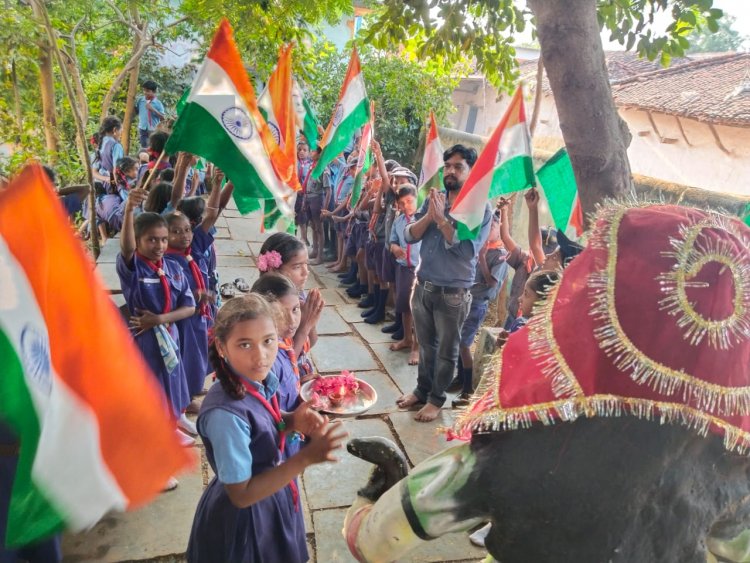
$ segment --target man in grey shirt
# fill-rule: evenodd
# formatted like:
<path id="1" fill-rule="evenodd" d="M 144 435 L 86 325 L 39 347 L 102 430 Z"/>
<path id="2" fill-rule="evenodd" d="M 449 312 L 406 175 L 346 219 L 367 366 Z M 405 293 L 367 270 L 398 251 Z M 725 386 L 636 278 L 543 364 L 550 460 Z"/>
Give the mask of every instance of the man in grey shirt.
<path id="1" fill-rule="evenodd" d="M 456 144 L 444 153 L 444 182 L 445 192 L 433 190 L 416 216 L 417 220 L 405 229 L 405 240 L 410 243 L 421 241 L 420 264 L 416 272 L 417 280 L 412 297 L 411 304 L 420 351 L 417 385 L 413 392 L 399 397 L 397 404 L 401 409 L 424 403 L 414 419 L 426 423 L 435 419 L 446 399 L 445 391 L 452 379 L 456 366 L 461 328 L 468 313 L 471 302 L 470 289 L 474 282 L 478 255 L 489 234 L 492 214 L 489 204 L 485 204 L 485 211 L 480 231 L 475 240 L 459 241 L 455 222 L 449 215 L 449 211 L 477 158 L 476 150 Z"/>

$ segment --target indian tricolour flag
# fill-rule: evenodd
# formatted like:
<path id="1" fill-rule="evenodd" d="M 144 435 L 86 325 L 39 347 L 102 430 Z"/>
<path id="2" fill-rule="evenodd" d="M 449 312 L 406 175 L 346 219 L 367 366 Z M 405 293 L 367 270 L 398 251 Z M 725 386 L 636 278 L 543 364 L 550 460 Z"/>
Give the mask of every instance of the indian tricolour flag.
<path id="1" fill-rule="evenodd" d="M 289 185 L 298 190 L 299 182 L 297 174 L 296 133 L 297 129 L 292 96 L 292 44 L 280 48 L 278 62 L 270 76 L 265 88 L 258 99 L 258 106 L 270 129 L 275 141 L 279 146 L 292 170 L 283 172 L 282 178 L 289 178 Z"/>
<path id="2" fill-rule="evenodd" d="M 346 75 L 340 93 L 339 98 L 328 126 L 321 141 L 323 148 L 321 155 L 312 173 L 314 178 L 320 177 L 327 165 L 331 162 L 349 145 L 356 131 L 365 125 L 370 117 L 370 107 L 366 92 L 364 80 L 356 47 L 352 53 Z"/>
<path id="3" fill-rule="evenodd" d="M 573 168 L 566 149 L 562 148 L 556 153 L 538 170 L 537 177 L 545 193 L 556 228 L 572 238 L 579 237 L 584 233 L 584 219 Z"/>
<path id="4" fill-rule="evenodd" d="M 374 115 L 373 104 L 371 104 L 371 118 L 363 128 L 359 148 L 357 166 L 355 169 L 355 179 L 349 204 L 352 209 L 359 201 L 367 173 L 371 167 L 372 163 L 372 156 L 371 145 L 373 138 L 373 128 Z"/>
<path id="5" fill-rule="evenodd" d="M 210 48 L 192 85 L 184 107 L 180 113 L 166 147 L 167 152 L 186 151 L 206 158 L 222 170 L 235 186 L 234 195 L 239 211 L 244 214 L 259 208 L 259 200 L 274 199 L 280 211 L 286 216 L 293 217 L 294 179 L 296 175 L 296 166 L 292 177 L 287 156 L 282 152 L 258 109 L 253 88 L 245 70 L 228 21 L 223 19 L 217 31 Z"/>
<path id="6" fill-rule="evenodd" d="M 420 207 L 432 188 L 439 190 L 443 190 L 443 149 L 439 137 L 437 124 L 435 118 L 434 113 L 430 111 L 430 125 L 426 139 L 425 148 L 419 180 L 418 193 L 418 205 Z"/>
<path id="7" fill-rule="evenodd" d="M 465 227 L 458 230 L 459 238 L 463 239 L 475 237 L 483 219 L 485 207 L 488 201 L 503 194 L 521 190 L 535 185 L 533 168 L 530 136 L 526 121 L 522 90 L 520 86 L 515 93 L 503 117 L 482 151 L 451 208 L 450 215 Z"/>
<path id="8" fill-rule="evenodd" d="M 311 150 L 315 150 L 318 146 L 319 134 L 319 130 L 322 131 L 315 113 L 312 107 L 296 79 L 293 79 L 292 96 L 297 123 L 297 127 L 306 139 Z"/>
<path id="9" fill-rule="evenodd" d="M 19 459 L 11 494 L 6 539 L 8 546 L 27 545 L 64 529 L 81 530 L 93 526 L 106 512 L 141 506 L 159 493 L 169 478 L 192 464 L 192 456 L 178 443 L 162 391 L 137 349 L 124 322 L 78 240 L 74 238 L 67 216 L 40 165 L 29 165 L 0 196 L 0 407 L 0 419 L 19 439 Z"/>

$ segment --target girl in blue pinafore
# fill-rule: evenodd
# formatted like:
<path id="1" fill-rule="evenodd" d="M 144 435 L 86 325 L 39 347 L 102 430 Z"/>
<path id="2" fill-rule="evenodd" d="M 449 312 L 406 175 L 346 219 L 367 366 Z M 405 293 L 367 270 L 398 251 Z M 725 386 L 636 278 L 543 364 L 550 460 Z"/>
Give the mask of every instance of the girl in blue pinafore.
<path id="1" fill-rule="evenodd" d="M 279 379 L 279 401 L 281 409 L 290 412 L 297 408 L 301 404 L 300 391 L 300 374 L 293 346 L 293 338 L 300 324 L 301 314 L 300 302 L 298 292 L 294 284 L 286 277 L 277 273 L 267 273 L 259 278 L 252 287 L 252 292 L 263 295 L 270 302 L 277 306 L 278 312 L 277 322 L 279 338 L 277 355 L 271 370 L 274 375 Z M 287 444 L 287 454 L 291 455 L 299 450 L 299 441 L 294 441 Z"/>
<path id="2" fill-rule="evenodd" d="M 159 214 L 143 212 L 134 220 L 134 208 L 142 203 L 146 195 L 143 189 L 133 189 L 126 203 L 121 238 L 121 252 L 117 257 L 116 267 L 125 299 L 131 314 L 130 327 L 134 332 L 135 340 L 145 359 L 164 391 L 174 418 L 178 420 L 189 402 L 189 398 L 184 369 L 179 350 L 180 340 L 175 323 L 194 314 L 195 302 L 187 280 L 181 269 L 171 262 L 163 259 L 167 246 L 168 232 L 166 222 Z"/>
<path id="3" fill-rule="evenodd" d="M 177 160 L 175 177 L 168 209 L 176 210 L 185 216 L 189 222 L 192 232 L 191 255 L 202 271 L 206 274 L 205 285 L 202 292 L 202 304 L 207 309 L 206 322 L 210 330 L 218 308 L 218 279 L 216 273 L 216 257 L 214 245 L 215 223 L 232 195 L 234 187 L 232 183 L 228 181 L 222 188 L 223 174 L 211 166 L 212 174 L 206 176 L 206 182 L 212 187 L 207 200 L 199 196 L 183 197 L 186 174 L 193 161 L 187 153 L 180 153 Z M 172 243 L 170 236 L 170 247 L 180 248 L 179 240 Z M 210 373 L 211 369 L 208 365 L 208 370 L 204 375 Z M 201 390 L 204 382 L 201 378 Z"/>
<path id="4" fill-rule="evenodd" d="M 214 327 L 214 339 L 209 354 L 218 378 L 204 399 L 198 419 L 198 429 L 204 443 L 208 460 L 216 475 L 203 493 L 196 510 L 186 556 L 189 563 L 216 562 L 249 563 L 295 563 L 308 561 L 302 512 L 294 479 L 309 465 L 334 460 L 333 451 L 341 447 L 346 435 L 337 424 L 330 424 L 304 404 L 291 413 L 281 411 L 277 392 L 279 381 L 270 370 L 277 353 L 277 332 L 273 310 L 263 297 L 252 293 L 229 301 L 219 310 Z M 307 447 L 288 458 L 285 452 L 285 443 L 296 430 L 310 437 Z"/>

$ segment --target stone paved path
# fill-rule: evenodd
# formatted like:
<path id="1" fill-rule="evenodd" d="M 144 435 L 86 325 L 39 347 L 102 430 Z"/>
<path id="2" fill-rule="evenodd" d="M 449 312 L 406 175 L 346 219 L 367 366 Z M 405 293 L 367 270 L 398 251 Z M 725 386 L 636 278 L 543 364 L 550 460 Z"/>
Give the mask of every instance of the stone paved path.
<path id="1" fill-rule="evenodd" d="M 413 413 L 399 411 L 394 400 L 402 393 L 411 390 L 416 379 L 416 367 L 407 365 L 407 352 L 390 352 L 387 345 L 392 341 L 377 328 L 363 323 L 355 303 L 338 286 L 338 279 L 321 266 L 313 268 L 308 286 L 321 288 L 326 305 L 319 327 L 320 339 L 311 353 L 318 372 L 331 374 L 348 368 L 372 384 L 378 393 L 378 403 L 363 416 L 343 421 L 351 437 L 378 435 L 388 437 L 402 447 L 412 466 L 448 445 L 437 428 L 451 423 L 451 411 L 446 409 L 434 423 L 417 423 L 412 419 Z M 66 562 L 92 561 L 111 562 L 149 560 L 182 561 L 196 504 L 211 475 L 200 444 L 194 449 L 202 461 L 194 472 L 180 477 L 180 485 L 175 491 L 162 495 L 148 506 L 132 513 L 109 515 L 87 533 L 65 536 L 63 544 Z M 359 488 L 365 484 L 372 466 L 342 451 L 339 463 L 313 466 L 302 477 L 303 506 L 312 562 L 333 563 L 355 561 L 348 551 L 341 533 L 345 513 Z M 219 235 L 216 242 L 221 282 L 243 277 L 251 284 L 258 277 L 254 265 L 260 246 L 267 235 L 260 233 L 258 217 L 241 218 L 235 209 L 229 208 L 218 221 Z M 471 545 L 466 534 L 451 534 L 425 545 L 402 561 L 480 561 L 487 553 Z M 104 248 L 98 269 L 113 292 L 120 292 L 114 265 L 118 241 L 112 240 Z M 119 306 L 123 296 L 112 295 Z"/>

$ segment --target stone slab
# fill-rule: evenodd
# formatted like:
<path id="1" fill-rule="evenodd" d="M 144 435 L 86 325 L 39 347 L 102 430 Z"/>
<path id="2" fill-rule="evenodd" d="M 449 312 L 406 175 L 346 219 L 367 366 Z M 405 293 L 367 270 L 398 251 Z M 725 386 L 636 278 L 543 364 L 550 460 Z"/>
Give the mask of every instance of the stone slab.
<path id="1" fill-rule="evenodd" d="M 217 256 L 217 267 L 246 268 L 256 269 L 256 265 L 252 257 L 248 255 L 236 255 L 232 256 Z"/>
<path id="2" fill-rule="evenodd" d="M 492 356 L 499 351 L 496 345 L 497 338 L 504 329 L 494 327 L 481 327 L 473 356 L 473 383 L 475 390 L 479 385 L 482 377 L 489 364 L 492 360 Z"/>
<path id="3" fill-rule="evenodd" d="M 223 216 L 223 212 L 217 219 L 215 225 L 216 228 L 228 228 L 226 221 L 226 218 Z"/>
<path id="4" fill-rule="evenodd" d="M 105 244 L 101 247 L 99 256 L 97 259 L 97 263 L 114 263 L 116 260 L 116 258 L 120 251 L 120 243 L 119 238 L 117 239 L 112 238 L 107 240 Z"/>
<path id="5" fill-rule="evenodd" d="M 391 334 L 382 333 L 381 329 L 387 324 L 383 323 L 380 323 L 373 325 L 363 322 L 358 322 L 353 324 L 354 327 L 363 339 L 370 344 L 381 343 L 391 343 L 396 342 L 391 338 Z"/>
<path id="6" fill-rule="evenodd" d="M 199 471 L 179 476 L 180 485 L 173 491 L 159 495 L 153 502 L 136 512 L 107 514 L 91 531 L 74 535 L 64 535 L 63 540 L 64 560 L 108 562 L 135 561 L 184 554 L 186 549 L 196 507 L 203 490 L 203 478 Z"/>
<path id="7" fill-rule="evenodd" d="M 352 371 L 362 371 L 378 369 L 378 365 L 371 355 L 367 347 L 363 345 L 359 338 L 347 335 L 343 336 L 321 336 L 311 352 L 312 358 L 318 371 L 322 373 L 340 372 L 345 369 Z"/>
<path id="8" fill-rule="evenodd" d="M 376 404 L 371 409 L 366 412 L 364 416 L 394 413 L 399 410 L 395 403 L 396 399 L 400 397 L 402 393 L 399 389 L 393 382 L 388 375 L 381 371 L 367 371 L 365 372 L 356 372 L 356 377 L 362 379 L 371 385 L 376 390 L 378 397 Z"/>
<path id="9" fill-rule="evenodd" d="M 453 411 L 449 408 L 443 408 L 439 417 L 434 421 L 427 423 L 414 421 L 415 411 L 403 411 L 388 415 L 396 432 L 405 448 L 410 461 L 415 465 L 423 461 L 432 455 L 448 447 L 455 445 L 448 442 L 444 434 L 438 429 L 450 426 L 453 421 Z"/>
<path id="10" fill-rule="evenodd" d="M 261 232 L 261 221 L 254 219 L 252 216 L 236 218 L 227 216 L 227 223 L 233 239 L 258 242 L 263 242 L 274 232 Z"/>
<path id="11" fill-rule="evenodd" d="M 411 392 L 416 385 L 417 377 L 417 366 L 408 365 L 409 350 L 391 351 L 388 343 L 377 343 L 370 346 L 376 357 L 383 366 L 386 371 L 403 393 Z"/>
<path id="12" fill-rule="evenodd" d="M 353 323 L 361 323 L 363 319 L 360 314 L 366 310 L 361 308 L 360 308 L 355 304 L 343 304 L 343 303 L 336 306 L 339 313 L 346 322 Z"/>
<path id="13" fill-rule="evenodd" d="M 320 318 L 316 326 L 317 332 L 319 335 L 342 334 L 348 334 L 352 333 L 352 329 L 341 316 L 335 307 L 331 306 L 324 307 Z"/>
<path id="14" fill-rule="evenodd" d="M 216 231 L 217 231 L 214 236 L 215 239 L 230 239 L 231 237 L 229 229 L 225 227 L 217 227 Z"/>
<path id="15" fill-rule="evenodd" d="M 220 262 L 220 256 L 250 256 L 250 249 L 246 241 L 240 240 L 215 240 L 215 246 L 217 257 L 217 262 Z"/>
<path id="16" fill-rule="evenodd" d="M 122 293 L 120 280 L 116 270 L 116 264 L 113 262 L 109 262 L 97 264 L 95 270 L 100 277 L 106 289 L 111 293 Z"/>
<path id="17" fill-rule="evenodd" d="M 299 498 L 303 513 L 303 517 L 306 531 L 311 532 L 313 529 L 312 515 L 307 496 L 304 483 L 304 478 L 300 478 L 298 481 L 300 485 L 299 490 L 300 497 Z"/>
<path id="18" fill-rule="evenodd" d="M 249 242 L 248 243 L 253 256 L 258 257 L 260 254 L 260 250 L 262 246 L 263 242 L 251 242 L 253 241 Z"/>
<path id="19" fill-rule="evenodd" d="M 307 496 L 312 510 L 337 507 L 348 507 L 354 499 L 358 489 L 365 485 L 372 469 L 373 465 L 353 456 L 343 448 L 335 453 L 339 461 L 335 463 L 316 464 L 307 468 L 304 475 Z M 344 428 L 349 434 L 349 438 L 373 436 L 382 436 L 393 440 L 394 438 L 387 424 L 379 418 L 370 419 L 341 419 Z M 328 561 L 319 556 L 319 561 Z M 316 533 L 321 529 L 316 525 Z M 317 513 L 313 512 L 313 520 Z"/>
<path id="20" fill-rule="evenodd" d="M 349 551 L 342 533 L 343 525 L 347 509 L 318 510 L 314 514 L 314 521 L 316 532 L 317 561 L 329 563 L 357 563 Z M 468 534 L 448 534 L 438 539 L 427 542 L 397 561 L 401 563 L 412 562 L 420 563 L 450 561 L 466 561 L 477 562 L 486 557 L 487 552 L 472 545 L 468 539 Z"/>
<path id="21" fill-rule="evenodd" d="M 343 297 L 341 293 L 334 289 L 326 288 L 321 290 L 321 294 L 327 306 L 328 305 L 339 305 L 348 303 L 344 297 Z"/>
<path id="22" fill-rule="evenodd" d="M 256 268 L 246 267 L 225 267 L 221 266 L 221 260 L 218 260 L 218 265 L 217 269 L 220 284 L 228 283 L 232 283 L 237 277 L 243 277 L 251 287 L 258 278 L 260 274 Z M 237 294 L 241 294 L 238 290 Z"/>

